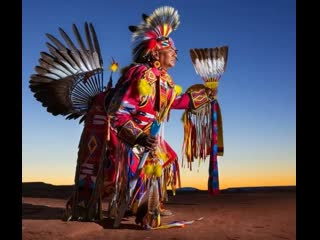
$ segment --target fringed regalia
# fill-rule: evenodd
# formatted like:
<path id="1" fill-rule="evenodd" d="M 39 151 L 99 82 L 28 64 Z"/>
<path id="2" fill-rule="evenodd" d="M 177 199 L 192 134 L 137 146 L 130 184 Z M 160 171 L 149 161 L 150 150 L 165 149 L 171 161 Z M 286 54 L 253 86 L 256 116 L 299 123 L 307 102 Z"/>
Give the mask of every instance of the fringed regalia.
<path id="1" fill-rule="evenodd" d="M 115 92 L 114 99 L 121 99 L 112 102 L 109 107 L 109 113 L 111 117 L 111 131 L 128 147 L 119 150 L 123 152 L 119 155 L 129 156 L 128 165 L 129 172 L 126 180 L 130 182 L 130 179 L 137 170 L 137 166 L 141 157 L 144 152 L 143 148 L 135 145 L 136 139 L 143 133 L 149 134 L 151 125 L 155 120 L 161 123 L 166 119 L 168 112 L 172 109 L 194 109 L 205 103 L 199 103 L 190 93 L 181 94 L 180 89 L 173 81 L 169 74 L 147 64 L 137 64 L 131 66 L 127 72 L 120 81 L 116 89 L 119 89 L 119 93 Z M 161 135 L 159 135 L 160 143 L 156 153 L 156 157 L 148 158 L 143 167 L 143 171 L 130 199 L 129 205 L 134 213 L 138 213 L 149 200 L 145 195 L 149 195 L 148 189 L 152 186 L 159 186 L 159 202 L 155 205 L 159 205 L 167 199 L 167 186 L 170 186 L 174 194 L 176 187 L 180 185 L 179 165 L 177 155 Z M 111 206 L 115 209 L 119 209 L 119 203 L 112 202 L 116 204 Z M 209 100 L 204 91 L 203 96 L 208 103 Z M 125 91 L 121 90 L 123 88 L 127 89 Z M 156 181 L 157 185 L 152 182 Z M 120 193 L 115 193 L 116 196 Z"/>
<path id="2" fill-rule="evenodd" d="M 161 132 L 164 121 L 168 119 L 168 114 L 171 109 L 183 109 L 193 112 L 212 102 L 205 89 L 190 89 L 182 95 L 182 88 L 176 85 L 170 75 L 157 64 L 151 56 L 151 52 L 155 50 L 175 49 L 173 41 L 168 35 L 179 26 L 179 16 L 176 10 L 171 7 L 160 7 L 149 16 L 142 14 L 143 20 L 138 26 L 129 26 L 133 39 L 133 64 L 124 69 L 115 87 L 112 86 L 112 73 L 117 69 L 117 63 L 113 62 L 111 66 L 111 75 L 108 85 L 104 83 L 103 73 L 105 72 L 97 36 L 92 24 L 86 24 L 84 29 L 86 41 L 84 41 L 77 27 L 73 24 L 73 31 L 78 47 L 63 29 L 59 30 L 65 44 L 52 35 L 46 34 L 52 43 L 47 43 L 49 53 L 41 52 L 40 65 L 35 68 L 36 74 L 31 76 L 30 87 L 36 99 L 53 115 L 62 115 L 69 119 L 76 119 L 81 117 L 80 122 L 84 122 L 84 128 L 80 139 L 75 177 L 74 191 L 67 203 L 66 210 L 66 219 L 71 220 L 93 221 L 102 219 L 102 201 L 107 200 L 109 204 L 109 217 L 115 218 L 114 227 L 118 227 L 125 212 L 130 211 L 137 216 L 136 222 L 148 228 L 159 227 L 161 213 L 163 212 L 162 203 L 167 200 L 167 188 L 170 187 L 174 194 L 176 187 L 180 185 L 179 165 L 177 155 L 165 140 Z M 149 156 L 147 151 L 135 141 L 143 134 L 149 134 L 157 136 L 160 142 L 154 155 Z M 213 109 L 217 109 L 215 100 L 212 104 Z M 194 143 L 188 143 L 192 149 Z M 191 125 L 188 130 L 194 131 Z M 191 117 L 187 113 L 186 120 Z"/>

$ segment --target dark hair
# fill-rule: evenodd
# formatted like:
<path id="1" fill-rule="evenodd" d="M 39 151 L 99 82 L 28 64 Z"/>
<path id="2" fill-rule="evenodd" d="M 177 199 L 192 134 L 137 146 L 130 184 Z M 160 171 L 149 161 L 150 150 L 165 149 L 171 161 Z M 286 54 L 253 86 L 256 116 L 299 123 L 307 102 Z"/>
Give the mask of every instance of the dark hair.
<path id="1" fill-rule="evenodd" d="M 136 57 L 137 58 L 133 57 L 133 62 L 138 63 L 147 64 L 145 63 L 150 63 L 156 60 L 150 51 L 148 54 L 144 55 L 141 54 Z M 134 48 L 133 52 L 136 52 Z"/>

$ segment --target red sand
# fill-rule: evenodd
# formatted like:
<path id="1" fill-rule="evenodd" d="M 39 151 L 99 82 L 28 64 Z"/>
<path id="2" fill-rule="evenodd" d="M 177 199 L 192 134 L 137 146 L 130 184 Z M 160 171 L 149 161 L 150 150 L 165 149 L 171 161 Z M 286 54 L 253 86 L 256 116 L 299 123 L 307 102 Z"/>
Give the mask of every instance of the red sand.
<path id="1" fill-rule="evenodd" d="M 125 239 L 150 240 L 154 239 L 183 240 L 195 239 L 234 240 L 267 240 L 296 239 L 296 192 L 276 192 L 236 193 L 223 193 L 217 196 L 211 196 L 206 193 L 201 192 L 181 193 L 174 197 L 170 197 L 169 201 L 166 205 L 167 208 L 173 211 L 174 215 L 169 217 L 162 217 L 162 224 L 172 221 L 185 220 L 192 220 L 204 217 L 202 221 L 197 221 L 190 225 L 187 225 L 183 228 L 178 228 L 155 230 L 142 230 L 140 226 L 135 225 L 133 216 L 123 220 L 120 229 L 112 229 L 112 221 L 105 219 L 102 223 L 74 222 L 65 222 L 61 220 L 65 203 L 64 199 L 44 198 L 38 198 L 22 197 L 22 235 L 24 240 L 56 240 L 63 239 L 110 240 Z"/>

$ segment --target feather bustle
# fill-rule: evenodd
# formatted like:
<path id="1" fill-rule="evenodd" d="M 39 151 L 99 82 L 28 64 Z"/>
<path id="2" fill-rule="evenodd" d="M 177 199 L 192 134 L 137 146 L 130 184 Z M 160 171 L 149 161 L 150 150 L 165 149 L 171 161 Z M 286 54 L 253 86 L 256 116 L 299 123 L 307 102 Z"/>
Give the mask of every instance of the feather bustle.
<path id="1" fill-rule="evenodd" d="M 73 31 L 78 44 L 80 47 L 78 48 L 67 33 L 62 28 L 58 28 L 64 42 L 63 43 L 51 34 L 45 34 L 53 44 L 46 42 L 48 52 L 40 52 L 39 65 L 34 68 L 36 73 L 30 76 L 29 84 L 30 90 L 34 93 L 34 97 L 53 115 L 67 115 L 66 119 L 75 119 L 86 114 L 89 102 L 92 98 L 103 90 L 103 76 L 102 59 L 99 44 L 93 26 L 85 23 L 85 33 L 88 45 L 88 50 L 75 24 L 73 27 Z M 90 30 L 92 35 L 90 37 Z"/>

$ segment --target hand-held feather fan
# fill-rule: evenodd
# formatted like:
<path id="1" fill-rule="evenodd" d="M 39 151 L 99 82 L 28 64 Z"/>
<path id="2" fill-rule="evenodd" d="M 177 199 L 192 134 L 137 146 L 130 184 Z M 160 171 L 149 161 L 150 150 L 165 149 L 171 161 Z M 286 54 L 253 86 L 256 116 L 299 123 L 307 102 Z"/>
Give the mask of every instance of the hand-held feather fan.
<path id="1" fill-rule="evenodd" d="M 222 47 L 211 48 L 195 49 L 190 49 L 190 54 L 193 65 L 198 75 L 200 75 L 204 82 L 206 87 L 212 88 L 212 89 L 217 87 L 220 79 L 226 68 L 228 52 L 228 48 L 226 45 Z"/>
<path id="2" fill-rule="evenodd" d="M 208 155 L 210 158 L 208 188 L 210 193 L 214 194 L 219 192 L 218 168 L 217 156 L 223 156 L 223 142 L 222 121 L 220 108 L 217 99 L 217 95 L 215 98 L 210 104 L 207 104 L 200 108 L 192 111 L 186 110 L 183 116 L 184 128 L 183 154 L 187 159 L 189 168 L 192 169 L 192 163 L 194 159 L 205 160 Z M 228 46 L 221 46 L 223 47 L 190 49 L 190 54 L 193 65 L 197 74 L 201 76 L 202 80 L 204 81 L 204 85 L 198 84 L 191 86 L 187 91 L 204 88 L 209 88 L 215 90 L 215 94 L 217 92 L 219 81 L 226 68 L 228 53 Z"/>

